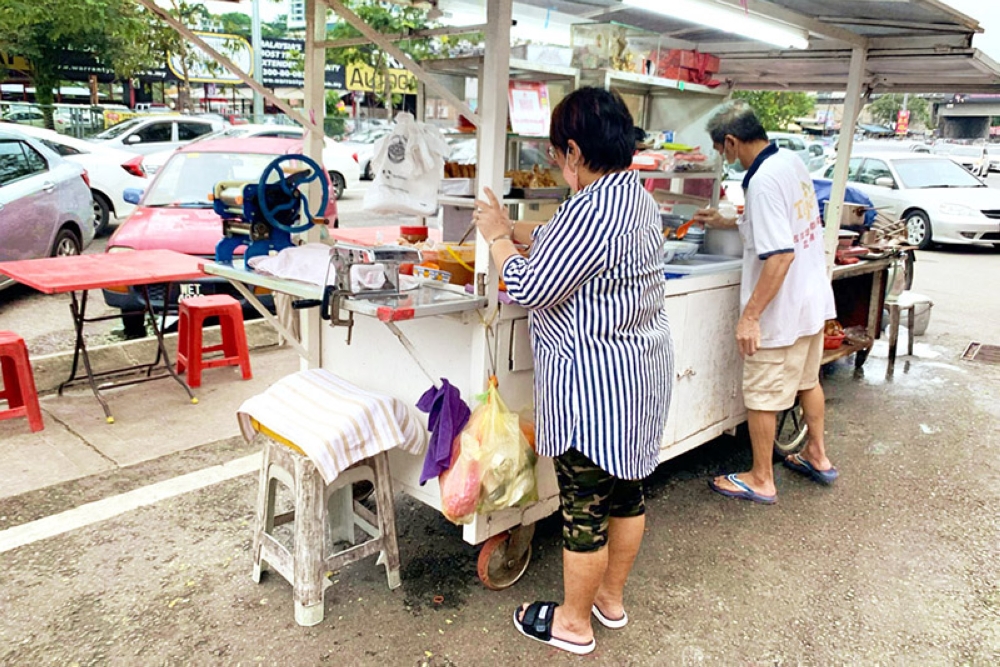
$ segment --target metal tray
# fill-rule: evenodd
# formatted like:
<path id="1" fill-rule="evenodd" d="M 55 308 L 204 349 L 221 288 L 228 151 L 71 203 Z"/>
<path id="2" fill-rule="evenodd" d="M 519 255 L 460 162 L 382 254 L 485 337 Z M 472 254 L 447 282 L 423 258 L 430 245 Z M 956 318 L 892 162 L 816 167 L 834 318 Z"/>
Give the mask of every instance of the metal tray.
<path id="1" fill-rule="evenodd" d="M 513 198 L 530 199 L 552 199 L 561 200 L 566 198 L 571 190 L 567 187 L 549 187 L 545 188 L 512 188 L 510 196 Z"/>

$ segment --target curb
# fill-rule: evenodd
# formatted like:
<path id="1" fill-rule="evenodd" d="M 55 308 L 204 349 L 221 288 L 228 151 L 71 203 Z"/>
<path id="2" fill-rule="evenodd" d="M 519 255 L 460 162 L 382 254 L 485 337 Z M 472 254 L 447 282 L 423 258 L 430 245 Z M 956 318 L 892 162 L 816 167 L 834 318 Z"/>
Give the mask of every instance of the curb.
<path id="1" fill-rule="evenodd" d="M 95 372 L 114 369 L 151 361 L 156 357 L 157 347 L 155 338 L 147 338 L 88 348 L 89 356 Z M 73 351 L 31 357 L 31 361 L 37 392 L 42 393 L 55 391 L 69 376 L 72 367 Z M 264 320 L 253 320 L 245 323 L 249 350 L 278 346 L 279 341 L 278 333 Z M 204 345 L 218 344 L 221 340 L 218 325 L 204 328 Z M 166 347 L 171 359 L 176 359 L 177 333 L 171 333 L 164 336 Z M 78 375 L 83 373 L 82 358 L 79 363 Z"/>

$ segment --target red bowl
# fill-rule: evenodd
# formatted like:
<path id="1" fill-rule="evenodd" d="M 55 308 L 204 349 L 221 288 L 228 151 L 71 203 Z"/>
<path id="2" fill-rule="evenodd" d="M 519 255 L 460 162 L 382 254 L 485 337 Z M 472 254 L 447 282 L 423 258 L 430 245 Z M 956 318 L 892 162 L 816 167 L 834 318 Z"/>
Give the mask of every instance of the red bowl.
<path id="1" fill-rule="evenodd" d="M 845 338 L 844 333 L 839 335 L 824 335 L 824 350 L 835 350 L 840 348 Z"/>

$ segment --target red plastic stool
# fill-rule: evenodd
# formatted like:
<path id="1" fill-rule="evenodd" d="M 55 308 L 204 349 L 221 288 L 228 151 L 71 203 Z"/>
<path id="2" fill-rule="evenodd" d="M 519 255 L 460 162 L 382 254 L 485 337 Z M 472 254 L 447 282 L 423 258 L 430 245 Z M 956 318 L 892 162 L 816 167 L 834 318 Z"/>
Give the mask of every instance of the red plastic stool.
<path id="1" fill-rule="evenodd" d="M 22 337 L 10 331 L 0 331 L 0 373 L 2 373 L 3 389 L 0 393 L 0 401 L 6 400 L 8 408 L 0 411 L 0 420 L 22 417 L 27 417 L 31 431 L 36 432 L 44 428 L 43 420 L 39 405 L 27 348 Z"/>
<path id="2" fill-rule="evenodd" d="M 179 374 L 187 371 L 189 387 L 200 387 L 202 369 L 234 365 L 240 365 L 244 381 L 252 378 L 248 347 L 240 303 L 228 295 L 208 295 L 181 300 L 179 307 L 178 346 L 176 369 Z M 222 339 L 222 344 L 204 347 L 202 332 L 204 320 L 213 316 L 219 317 Z M 223 351 L 222 358 L 203 359 L 204 353 Z"/>

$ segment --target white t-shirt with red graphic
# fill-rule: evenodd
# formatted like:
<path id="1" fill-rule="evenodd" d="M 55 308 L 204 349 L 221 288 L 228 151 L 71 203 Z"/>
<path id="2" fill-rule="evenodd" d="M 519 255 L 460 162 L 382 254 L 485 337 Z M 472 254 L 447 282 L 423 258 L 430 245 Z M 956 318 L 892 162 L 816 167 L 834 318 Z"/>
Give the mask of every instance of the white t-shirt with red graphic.
<path id="1" fill-rule="evenodd" d="M 757 284 L 767 257 L 782 253 L 794 253 L 794 260 L 778 293 L 763 312 L 760 319 L 761 348 L 773 348 L 791 345 L 800 337 L 815 334 L 823 329 L 825 321 L 836 317 L 832 288 L 826 273 L 823 232 L 818 203 L 810 175 L 802 161 L 795 153 L 784 149 L 771 149 L 749 171 L 744 212 L 738 223 L 744 249 L 741 295 L 741 310 L 745 308 Z"/>

